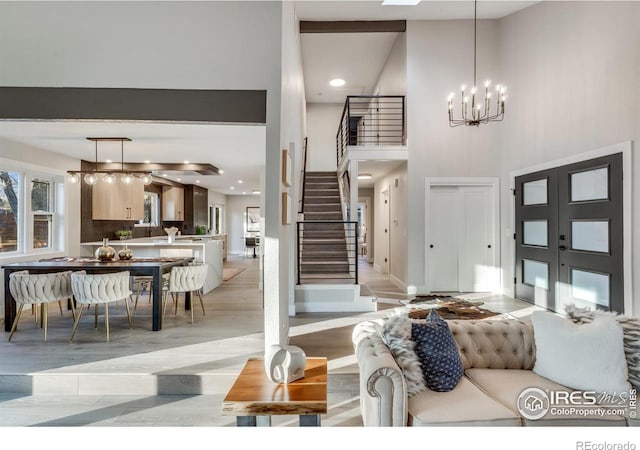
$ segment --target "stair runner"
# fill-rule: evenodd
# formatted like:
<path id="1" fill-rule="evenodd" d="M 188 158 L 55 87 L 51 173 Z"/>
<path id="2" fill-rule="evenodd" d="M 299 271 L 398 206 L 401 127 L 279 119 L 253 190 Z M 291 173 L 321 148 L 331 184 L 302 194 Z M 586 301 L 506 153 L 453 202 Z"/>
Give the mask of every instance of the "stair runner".
<path id="1" fill-rule="evenodd" d="M 307 172 L 305 182 L 305 192 L 303 209 L 305 221 L 335 221 L 335 223 L 305 223 L 301 239 L 302 250 L 300 264 L 300 284 L 328 283 L 352 283 L 354 279 L 350 269 L 338 181 L 336 172 Z"/>

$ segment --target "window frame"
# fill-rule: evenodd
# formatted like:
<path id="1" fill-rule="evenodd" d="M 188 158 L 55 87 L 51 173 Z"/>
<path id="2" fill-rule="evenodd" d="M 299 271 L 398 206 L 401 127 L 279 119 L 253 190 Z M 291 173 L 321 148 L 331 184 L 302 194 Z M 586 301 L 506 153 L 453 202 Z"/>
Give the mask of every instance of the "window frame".
<path id="1" fill-rule="evenodd" d="M 64 176 L 57 171 L 47 171 L 34 166 L 0 158 L 0 171 L 17 173 L 19 186 L 16 192 L 18 199 L 17 234 L 17 250 L 8 252 L 0 252 L 0 260 L 13 259 L 33 255 L 39 255 L 64 252 L 65 236 L 62 227 L 64 223 L 63 219 L 65 191 Z M 49 183 L 49 211 L 32 211 L 32 191 L 33 181 L 45 181 Z M 34 248 L 34 220 L 36 215 L 50 215 L 51 221 L 49 231 L 49 246 L 40 248 Z"/>

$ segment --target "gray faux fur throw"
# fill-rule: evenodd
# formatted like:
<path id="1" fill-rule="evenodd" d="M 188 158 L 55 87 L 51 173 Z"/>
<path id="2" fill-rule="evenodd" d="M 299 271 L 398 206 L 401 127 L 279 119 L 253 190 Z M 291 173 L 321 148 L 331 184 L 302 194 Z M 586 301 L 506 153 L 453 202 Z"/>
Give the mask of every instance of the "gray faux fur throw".
<path id="1" fill-rule="evenodd" d="M 411 338 L 411 320 L 406 313 L 392 313 L 384 322 L 381 332 L 382 340 L 389 348 L 396 362 L 402 371 L 407 385 L 408 396 L 411 397 L 416 395 L 426 389 L 422 367 L 414 349 L 415 343 Z"/>
<path id="2" fill-rule="evenodd" d="M 573 304 L 565 305 L 565 310 L 568 318 L 575 323 L 582 324 L 591 322 L 597 317 L 612 317 L 619 323 L 623 331 L 623 338 L 625 355 L 627 363 L 629 381 L 636 390 L 640 390 L 640 318 L 622 315 L 612 312 L 603 311 L 577 307 Z"/>

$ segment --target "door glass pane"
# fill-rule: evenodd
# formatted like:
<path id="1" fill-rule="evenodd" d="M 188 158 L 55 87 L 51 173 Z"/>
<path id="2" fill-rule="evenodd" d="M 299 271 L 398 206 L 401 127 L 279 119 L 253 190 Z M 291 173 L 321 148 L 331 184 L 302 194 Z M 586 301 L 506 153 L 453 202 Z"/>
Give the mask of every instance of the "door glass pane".
<path id="1" fill-rule="evenodd" d="M 539 180 L 528 182 L 523 183 L 523 205 L 532 205 L 547 204 L 547 178 Z"/>
<path id="2" fill-rule="evenodd" d="M 548 243 L 548 224 L 546 220 L 538 220 L 534 221 L 523 221 L 523 244 L 527 245 L 547 247 Z"/>
<path id="3" fill-rule="evenodd" d="M 609 225 L 608 221 L 572 221 L 572 248 L 576 250 L 582 250 L 607 253 L 609 250 Z"/>
<path id="4" fill-rule="evenodd" d="M 609 308 L 609 292 L 610 276 L 607 274 L 602 274 L 575 269 L 571 269 L 572 294 L 575 298 L 599 305 Z"/>
<path id="5" fill-rule="evenodd" d="M 608 199 L 608 167 L 576 173 L 571 174 L 571 202 L 594 200 Z"/>
<path id="6" fill-rule="evenodd" d="M 531 260 L 523 259 L 523 283 L 548 290 L 548 265 L 549 264 Z"/>

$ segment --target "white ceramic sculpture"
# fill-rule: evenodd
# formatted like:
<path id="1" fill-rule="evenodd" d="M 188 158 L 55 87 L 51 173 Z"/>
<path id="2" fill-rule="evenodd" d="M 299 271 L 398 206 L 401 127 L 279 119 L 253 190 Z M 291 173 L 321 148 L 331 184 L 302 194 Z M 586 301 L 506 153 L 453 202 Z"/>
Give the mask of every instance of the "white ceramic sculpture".
<path id="1" fill-rule="evenodd" d="M 175 227 L 171 227 L 169 228 L 164 228 L 164 230 L 168 235 L 168 243 L 172 243 L 174 242 L 176 233 L 180 230 L 179 229 Z"/>
<path id="2" fill-rule="evenodd" d="M 303 378 L 306 364 L 306 354 L 301 348 L 294 346 L 283 346 L 277 345 L 272 345 L 265 358 L 265 368 L 267 375 L 271 381 L 278 383 L 288 383 Z"/>

